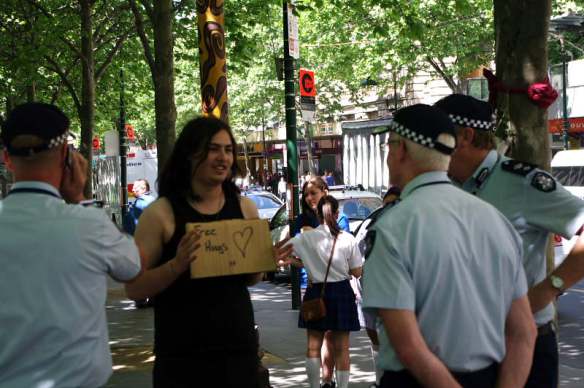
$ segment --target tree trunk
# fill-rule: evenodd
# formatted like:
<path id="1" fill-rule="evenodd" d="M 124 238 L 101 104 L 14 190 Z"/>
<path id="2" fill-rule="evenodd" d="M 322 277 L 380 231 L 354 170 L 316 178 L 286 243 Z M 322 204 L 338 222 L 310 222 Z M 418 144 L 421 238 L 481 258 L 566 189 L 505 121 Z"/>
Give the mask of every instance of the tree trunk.
<path id="1" fill-rule="evenodd" d="M 93 130 L 95 123 L 95 66 L 93 41 L 92 12 L 93 2 L 90 0 L 80 0 L 81 32 L 82 78 L 81 83 L 81 108 L 79 113 L 81 128 L 81 139 L 80 150 L 83 156 L 88 160 L 87 182 L 84 193 L 87 198 L 92 198 L 92 176 L 91 171 Z"/>
<path id="2" fill-rule="evenodd" d="M 202 111 L 204 116 L 214 116 L 228 123 L 227 83 L 226 68 L 226 57 L 224 33 L 224 15 L 223 2 L 207 1 L 197 1 L 199 43 L 202 103 Z"/>
<path id="3" fill-rule="evenodd" d="M 243 140 L 244 157 L 245 163 L 245 177 L 249 176 L 250 174 L 249 161 L 249 157 L 247 145 L 245 134 L 242 136 Z"/>
<path id="4" fill-rule="evenodd" d="M 176 133 L 175 129 L 177 112 L 176 111 L 174 87 L 174 66 L 173 51 L 174 43 L 172 34 L 174 13 L 172 0 L 155 0 L 153 10 L 154 43 L 155 63 L 155 70 L 153 73 L 153 79 L 155 94 L 156 135 L 157 143 L 158 167 L 160 172 L 173 149 Z"/>
<path id="5" fill-rule="evenodd" d="M 494 0 L 496 44 L 496 71 L 498 79 L 506 86 L 514 88 L 527 88 L 530 84 L 543 81 L 547 76 L 547 44 L 549 21 L 551 13 L 551 0 Z M 529 100 L 527 94 L 511 94 L 499 93 L 497 106 L 499 117 L 509 118 L 509 130 L 513 136 L 511 147 L 512 156 L 517 159 L 534 163 L 549 170 L 550 153 L 547 124 L 547 111 L 540 108 Z"/>
<path id="6" fill-rule="evenodd" d="M 547 64 L 548 54 L 547 47 L 549 20 L 551 13 L 551 0 L 494 0 L 496 43 L 496 70 L 498 79 L 508 87 L 525 88 L 535 82 L 539 82 L 547 78 Z M 498 121 L 501 120 L 503 126 L 508 126 L 508 131 L 511 135 L 511 154 L 514 158 L 536 164 L 549 171 L 551 159 L 547 126 L 547 110 L 540 108 L 529 100 L 526 94 L 510 94 L 498 93 Z M 547 255 L 547 266 L 548 272 L 554 269 L 553 245 L 548 244 Z"/>

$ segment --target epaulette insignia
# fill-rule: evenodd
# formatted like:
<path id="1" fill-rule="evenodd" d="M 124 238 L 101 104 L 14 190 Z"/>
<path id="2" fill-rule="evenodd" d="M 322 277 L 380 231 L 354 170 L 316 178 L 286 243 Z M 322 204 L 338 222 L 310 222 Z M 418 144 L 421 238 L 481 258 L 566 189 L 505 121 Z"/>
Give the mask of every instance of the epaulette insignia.
<path id="1" fill-rule="evenodd" d="M 502 170 L 523 176 L 525 176 L 538 167 L 530 163 L 513 160 L 507 160 L 503 162 L 502 161 L 501 166 Z"/>
<path id="2" fill-rule="evenodd" d="M 556 183 L 553 177 L 548 174 L 549 173 L 543 172 L 537 172 L 533 177 L 531 181 L 531 185 L 540 191 L 545 192 L 553 192 L 556 188 Z"/>

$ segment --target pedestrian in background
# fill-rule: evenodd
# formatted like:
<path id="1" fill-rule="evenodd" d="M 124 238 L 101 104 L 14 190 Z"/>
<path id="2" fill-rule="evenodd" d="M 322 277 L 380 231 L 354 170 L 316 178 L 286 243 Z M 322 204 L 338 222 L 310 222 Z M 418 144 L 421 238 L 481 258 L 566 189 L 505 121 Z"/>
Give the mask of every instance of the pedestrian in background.
<path id="1" fill-rule="evenodd" d="M 456 127 L 457 147 L 453 155 L 449 170 L 450 175 L 464 189 L 491 204 L 507 217 L 521 236 L 523 242 L 524 264 L 529 290 L 529 299 L 538 329 L 538 333 L 531 372 L 526 387 L 531 388 L 541 387 L 554 388 L 558 386 L 559 360 L 556 330 L 553 323 L 555 312 L 553 301 L 584 277 L 584 234 L 578 238 L 571 251 L 561 265 L 548 275 L 546 269 L 546 248 L 549 242 L 549 233 L 555 233 L 569 239 L 584 225 L 584 202 L 570 193 L 549 174 L 533 165 L 503 156 L 495 151 L 495 128 L 492 109 L 489 104 L 469 96 L 453 94 L 440 100 L 434 105 L 449 115 Z"/>
<path id="2" fill-rule="evenodd" d="M 291 236 L 293 237 L 301 232 L 316 228 L 320 225 L 317 213 L 317 206 L 319 202 L 324 196 L 328 195 L 328 186 L 321 176 L 311 176 L 305 182 L 302 188 L 301 209 L 302 211 L 296 219 L 292 229 Z M 323 374 L 323 381 L 332 388 L 334 388 L 334 381 L 333 381 L 335 361 L 333 355 L 333 347 L 330 333 L 326 333 L 322 352 Z M 350 232 L 348 217 L 344 213 L 340 212 L 338 214 L 337 223 L 340 229 L 347 232 Z M 305 288 L 308 284 L 308 277 L 305 269 L 301 267 L 301 286 Z"/>
<path id="3" fill-rule="evenodd" d="M 150 190 L 150 183 L 145 179 L 139 179 L 134 181 L 132 188 L 132 192 L 135 198 L 135 201 L 129 205 L 128 212 L 125 220 L 124 221 L 124 229 L 128 234 L 134 235 L 136 226 L 141 215 L 146 207 L 150 205 L 155 199 Z"/>
<path id="4" fill-rule="evenodd" d="M 278 184 L 278 194 L 280 198 L 282 201 L 286 201 L 287 185 L 287 184 L 283 176 L 281 176 L 279 181 Z"/>
<path id="5" fill-rule="evenodd" d="M 145 210 L 138 225 L 135 237 L 145 262 L 146 271 L 140 278 L 126 287 L 128 295 L 133 300 L 154 297 L 155 330 L 153 384 L 154 388 L 208 386 L 258 388 L 258 347 L 254 326 L 254 312 L 247 287 L 261 281 L 261 274 L 248 274 L 197 279 L 191 279 L 189 268 L 199 253 L 200 237 L 196 232 L 185 232 L 186 223 L 259 218 L 258 211 L 253 201 L 239 193 L 234 181 L 238 171 L 236 162 L 236 142 L 228 125 L 217 119 L 209 117 L 192 119 L 185 125 L 159 178 L 159 198 Z"/>
<path id="6" fill-rule="evenodd" d="M 81 206 L 91 204 L 83 195 L 87 175 L 87 161 L 77 152 L 67 146 L 70 120 L 57 106 L 41 103 L 27 103 L 18 106 L 10 112 L 2 128 L 2 141 L 5 147 L 4 156 L 8 169 L 14 174 L 15 182 L 6 198 L 0 202 L 0 387 L 7 388 L 76 387 L 103 387 L 112 373 L 112 367 L 105 310 L 108 276 L 125 283 L 140 274 L 140 258 L 133 240 L 118 229 L 101 209 Z"/>
<path id="7" fill-rule="evenodd" d="M 400 202 L 382 213 L 368 231 L 363 283 L 363 305 L 380 316 L 382 325 L 378 327 L 380 342 L 379 365 L 384 371 L 380 387 L 510 387 L 523 387 L 529 372 L 536 333 L 528 302 L 526 281 L 522 263 L 521 239 L 507 219 L 492 206 L 453 186 L 446 173 L 455 144 L 454 127 L 446 114 L 434 107 L 418 104 L 398 110 L 389 128 L 387 164 L 391 172 L 390 183 L 402 189 Z"/>
<path id="8" fill-rule="evenodd" d="M 320 224 L 317 228 L 297 235 L 290 240 L 295 255 L 299 257 L 301 262 L 291 258 L 288 263 L 306 268 L 310 282 L 304 297 L 305 301 L 319 297 L 326 277 L 325 293 L 326 317 L 320 320 L 305 322 L 300 314 L 298 327 L 307 329 L 307 350 L 306 367 L 310 388 L 320 388 L 321 350 L 326 332 L 330 334 L 330 341 L 332 345 L 336 370 L 336 381 L 339 388 L 348 388 L 350 374 L 349 333 L 360 329 L 354 294 L 349 282 L 351 276 L 361 277 L 362 257 L 353 234 L 341 230 L 336 222 L 339 210 L 338 202 L 334 197 L 326 195 L 319 200 L 317 211 Z M 324 381 L 322 386 L 331 386 L 330 381 Z"/>

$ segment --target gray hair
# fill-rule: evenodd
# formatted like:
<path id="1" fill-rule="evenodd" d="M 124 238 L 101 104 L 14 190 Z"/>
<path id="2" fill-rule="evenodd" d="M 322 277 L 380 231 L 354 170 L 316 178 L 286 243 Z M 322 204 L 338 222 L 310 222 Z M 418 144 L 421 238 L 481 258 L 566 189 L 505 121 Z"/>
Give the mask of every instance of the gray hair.
<path id="1" fill-rule="evenodd" d="M 439 171 L 447 171 L 448 169 L 451 157 L 434 149 L 423 146 L 398 135 L 396 138 L 404 141 L 408 150 L 409 155 L 415 162 L 418 167 L 428 170 Z M 456 141 L 454 137 L 444 133 L 439 135 L 436 141 L 452 148 L 455 146 Z"/>

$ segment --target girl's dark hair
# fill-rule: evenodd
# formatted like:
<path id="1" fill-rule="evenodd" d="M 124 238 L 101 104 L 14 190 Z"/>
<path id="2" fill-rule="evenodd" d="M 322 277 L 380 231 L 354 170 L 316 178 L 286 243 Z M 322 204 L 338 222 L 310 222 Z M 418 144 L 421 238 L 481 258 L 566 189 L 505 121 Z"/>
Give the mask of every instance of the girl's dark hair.
<path id="1" fill-rule="evenodd" d="M 321 198 L 317 206 L 318 216 L 320 222 L 324 223 L 328 226 L 331 233 L 336 238 L 340 232 L 340 229 L 337 223 L 336 215 L 338 211 L 339 207 L 338 201 L 334 197 L 329 195 L 325 195 L 325 196 Z"/>
<path id="2" fill-rule="evenodd" d="M 211 139 L 218 133 L 223 130 L 228 133 L 233 147 L 233 163 L 230 176 L 223 184 L 223 190 L 227 196 L 240 194 L 239 189 L 234 182 L 235 178 L 240 172 L 237 162 L 237 145 L 229 125 L 215 117 L 198 117 L 186 123 L 174 145 L 172 152 L 158 177 L 158 188 L 159 196 L 190 198 L 197 200 L 201 199 L 192 193 L 191 184 L 193 174 L 201 163 L 207 158 Z"/>
<path id="3" fill-rule="evenodd" d="M 307 215 L 311 215 L 317 218 L 317 215 L 311 207 L 307 204 L 305 199 L 306 195 L 306 191 L 309 184 L 314 185 L 322 191 L 328 191 L 328 186 L 326 182 L 322 177 L 318 176 L 312 176 L 302 185 L 302 198 L 301 205 L 302 213 Z"/>

